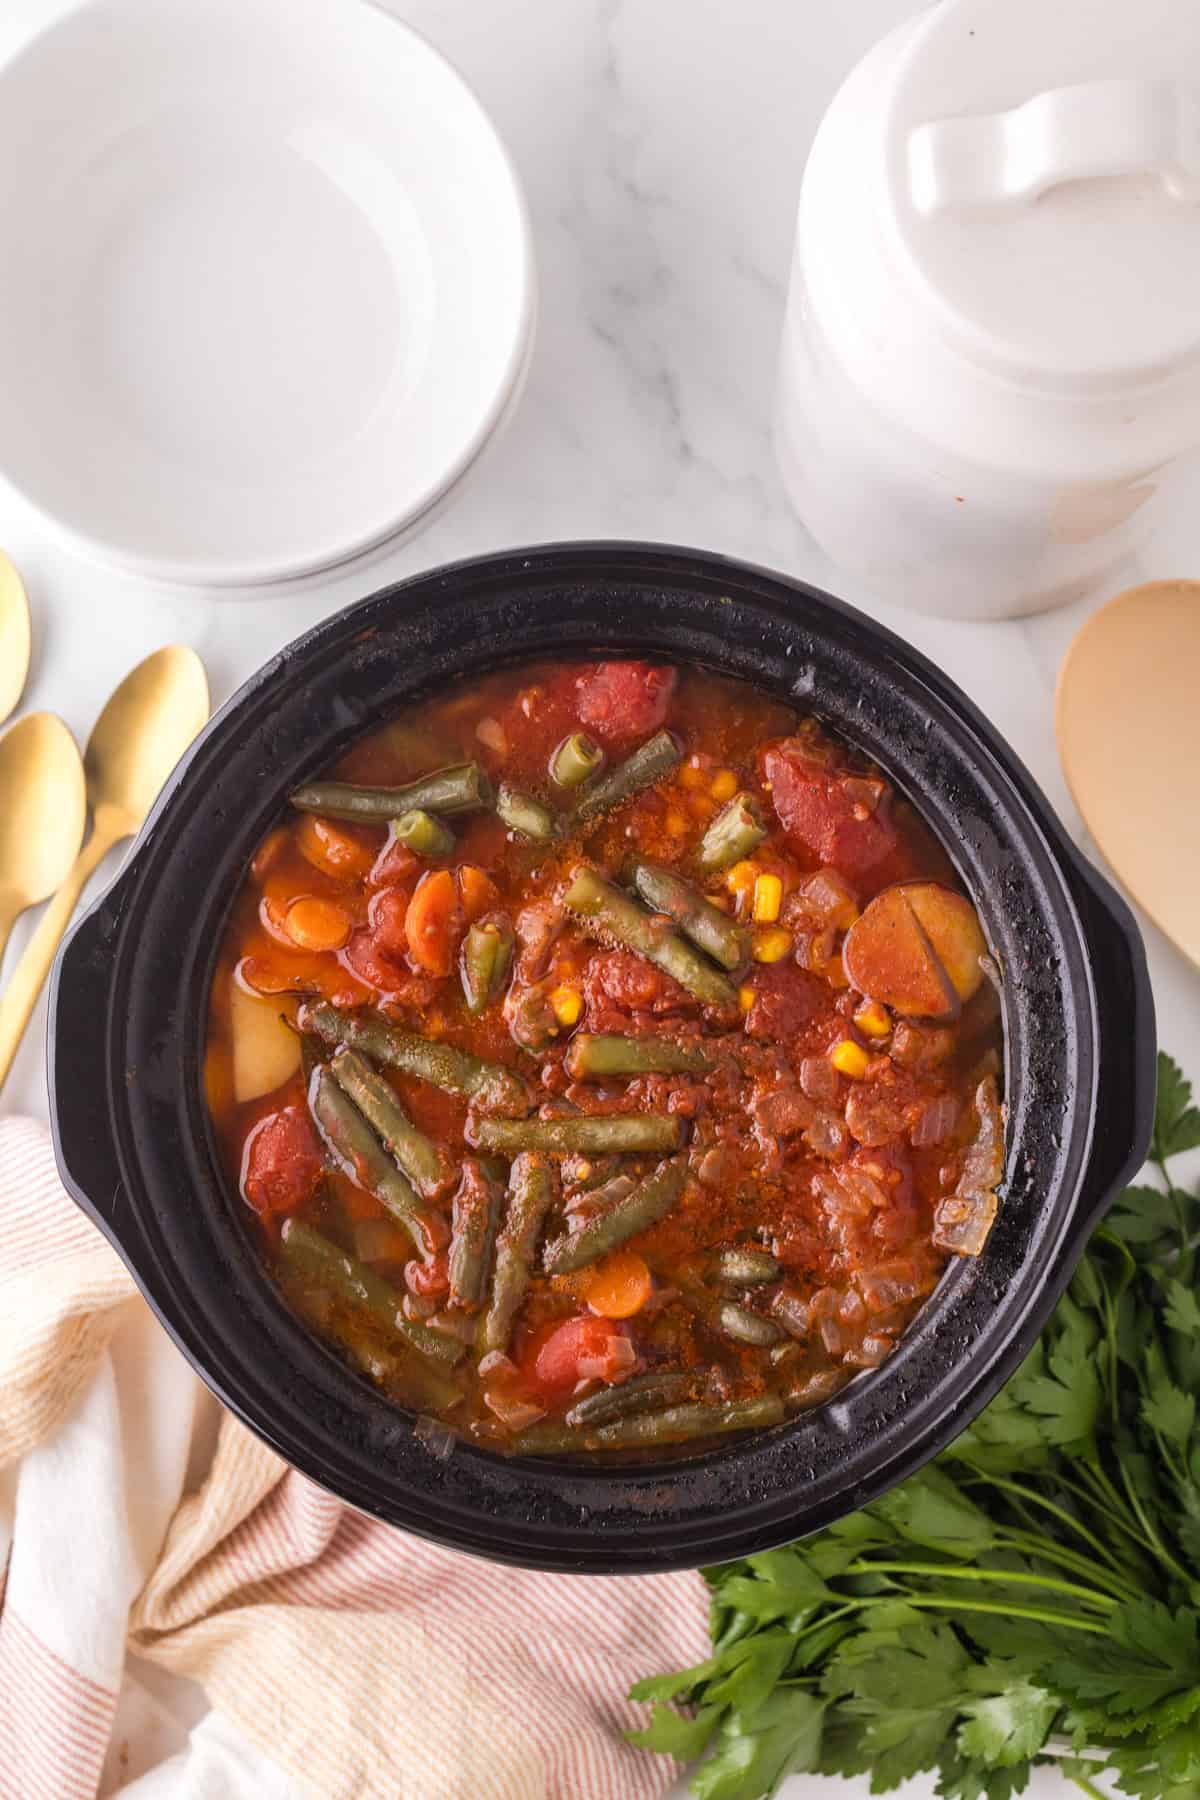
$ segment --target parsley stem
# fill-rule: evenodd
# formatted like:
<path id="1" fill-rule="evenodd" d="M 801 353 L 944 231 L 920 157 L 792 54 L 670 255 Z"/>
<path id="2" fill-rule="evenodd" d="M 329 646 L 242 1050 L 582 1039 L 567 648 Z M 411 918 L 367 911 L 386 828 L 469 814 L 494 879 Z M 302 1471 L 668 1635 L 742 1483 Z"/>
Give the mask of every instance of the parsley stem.
<path id="1" fill-rule="evenodd" d="M 1109 1800 L 1090 1780 L 1085 1777 L 1073 1772 L 1066 1777 L 1092 1800 Z"/>
<path id="2" fill-rule="evenodd" d="M 1121 1478 L 1131 1508 L 1141 1527 L 1147 1547 L 1167 1569 L 1186 1585 L 1190 1584 L 1192 1577 L 1174 1558 L 1163 1543 L 1146 1513 L 1123 1460 L 1118 1459 Z M 1108 1476 L 1098 1470 L 1107 1486 L 1111 1487 Z M 1094 1465 L 1084 1464 L 1085 1472 Z"/>
<path id="3" fill-rule="evenodd" d="M 938 1577 L 956 1580 L 988 1582 L 1035 1587 L 1074 1598 L 1087 1605 L 1106 1611 L 1117 1607 L 1119 1602 L 1112 1597 L 1074 1583 L 1026 1572 L 920 1563 L 875 1561 L 863 1558 L 849 1565 L 844 1573 L 851 1574 L 893 1573 L 906 1575 Z"/>
<path id="4" fill-rule="evenodd" d="M 910 1595 L 905 1593 L 902 1602 L 909 1607 L 956 1612 L 970 1611 L 1010 1618 L 1021 1618 L 1103 1637 L 1108 1635 L 1105 1626 L 1099 1622 L 1086 1621 L 1053 1610 L 960 1598 L 956 1596 L 932 1596 Z M 865 1596 L 857 1603 L 862 1607 L 895 1604 L 897 1595 Z"/>
<path id="5" fill-rule="evenodd" d="M 1043 1508 L 1073 1530 L 1113 1567 L 1114 1571 L 1124 1579 L 1121 1564 L 1099 1537 L 1065 1509 L 1041 1494 L 1017 1482 L 979 1471 L 972 1480 L 964 1482 L 965 1486 L 987 1484 Z M 1079 1490 L 1059 1475 L 1059 1484 L 1078 1494 Z M 1089 1504 L 1095 1504 L 1086 1492 L 1079 1496 Z"/>
<path id="6" fill-rule="evenodd" d="M 1017 1531 L 1007 1527 L 1001 1527 L 1005 1542 L 1035 1558 L 1055 1565 L 1087 1578 L 1095 1584 L 1107 1587 L 1119 1600 L 1136 1600 L 1143 1597 L 1143 1591 L 1121 1574 L 1098 1568 L 1084 1556 L 1068 1550 L 1039 1532 Z"/>
<path id="7" fill-rule="evenodd" d="M 1089 1478 L 1087 1487 L 1083 1487 L 1067 1478 L 1057 1469 L 1055 1479 L 1059 1485 L 1077 1496 L 1098 1512 L 1114 1527 L 1145 1551 L 1153 1553 L 1153 1545 L 1127 1518 L 1104 1502 L 1102 1497 L 1110 1493 L 1117 1508 L 1124 1508 L 1125 1502 L 1105 1476 L 1091 1464 L 1082 1464 L 1083 1475 Z"/>

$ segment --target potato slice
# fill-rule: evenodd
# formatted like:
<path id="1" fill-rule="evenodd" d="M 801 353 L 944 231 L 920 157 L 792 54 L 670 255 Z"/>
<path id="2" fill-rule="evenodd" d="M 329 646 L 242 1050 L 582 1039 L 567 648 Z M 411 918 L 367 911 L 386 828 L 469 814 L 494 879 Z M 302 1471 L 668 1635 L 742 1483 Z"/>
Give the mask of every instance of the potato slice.
<path id="1" fill-rule="evenodd" d="M 275 998 L 263 998 L 250 994 L 235 979 L 230 991 L 230 1019 L 234 1100 L 240 1104 L 273 1091 L 291 1077 L 301 1065 L 301 1040 L 280 1015 L 288 1011 L 288 1002 Z"/>
<path id="2" fill-rule="evenodd" d="M 843 948 L 843 963 L 851 981 L 863 994 L 905 1016 L 942 1021 L 953 1020 L 982 982 L 980 959 L 987 950 L 973 906 L 964 897 L 934 882 L 913 882 L 886 889 L 871 902 L 847 934 Z"/>

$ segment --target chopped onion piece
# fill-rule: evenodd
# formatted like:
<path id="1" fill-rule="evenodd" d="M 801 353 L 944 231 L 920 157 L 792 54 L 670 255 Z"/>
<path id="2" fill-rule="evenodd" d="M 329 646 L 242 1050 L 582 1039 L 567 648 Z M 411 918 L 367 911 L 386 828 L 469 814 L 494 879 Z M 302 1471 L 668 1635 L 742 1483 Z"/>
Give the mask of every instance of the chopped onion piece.
<path id="1" fill-rule="evenodd" d="M 935 1246 L 959 1255 L 977 1256 L 982 1252 L 997 1210 L 997 1198 L 995 1193 L 964 1194 L 960 1192 L 942 1199 L 935 1211 L 932 1241 Z"/>
<path id="2" fill-rule="evenodd" d="M 453 1337 L 467 1346 L 473 1345 L 476 1338 L 478 1322 L 476 1317 L 457 1310 L 440 1311 L 430 1318 L 429 1323 L 431 1328 Z"/>
<path id="3" fill-rule="evenodd" d="M 509 1429 L 517 1431 L 537 1422 L 546 1416 L 546 1409 L 532 1402 L 523 1399 L 514 1393 L 502 1387 L 486 1389 L 484 1393 L 484 1402 L 496 1418 Z"/>
<path id="4" fill-rule="evenodd" d="M 827 1055 L 804 1057 L 799 1070 L 801 1088 L 807 1098 L 817 1103 L 828 1104 L 836 1098 L 838 1087 L 838 1075 Z"/>
<path id="5" fill-rule="evenodd" d="M 577 1362 L 577 1370 L 581 1380 L 598 1379 L 614 1385 L 627 1378 L 639 1363 L 638 1355 L 631 1339 L 623 1334 L 615 1334 L 609 1339 L 604 1353 L 591 1357 L 580 1357 Z"/>
<path id="6" fill-rule="evenodd" d="M 872 1368 L 882 1363 L 890 1353 L 893 1347 L 892 1339 L 884 1333 L 865 1335 L 860 1344 L 847 1350 L 843 1359 L 846 1364 L 861 1368 Z"/>
<path id="7" fill-rule="evenodd" d="M 502 1351 L 494 1350 L 485 1355 L 479 1362 L 478 1371 L 481 1376 L 488 1376 L 501 1373 L 508 1377 L 515 1377 L 518 1373 L 516 1364 Z"/>
<path id="8" fill-rule="evenodd" d="M 1004 1158 L 1004 1129 L 995 1080 L 989 1075 L 979 1083 L 974 1096 L 977 1123 L 974 1139 L 965 1152 L 958 1188 L 960 1193 L 980 1194 L 995 1187 L 1002 1177 Z"/>
<path id="9" fill-rule="evenodd" d="M 958 1122 L 960 1108 L 958 1098 L 949 1092 L 926 1101 L 910 1133 L 910 1142 L 915 1149 L 946 1143 L 952 1137 Z"/>
<path id="10" fill-rule="evenodd" d="M 904 1127 L 904 1110 L 891 1093 L 872 1084 L 854 1082 L 846 1101 L 845 1120 L 850 1132 L 863 1147 L 876 1147 L 892 1142 L 900 1136 Z"/>
<path id="11" fill-rule="evenodd" d="M 849 1378 L 844 1370 L 826 1370 L 812 1373 L 796 1384 L 789 1396 L 789 1406 L 793 1409 L 814 1407 L 833 1397 L 846 1383 Z"/>
<path id="12" fill-rule="evenodd" d="M 506 756 L 508 751 L 508 739 L 503 726 L 496 718 L 488 716 L 480 720 L 476 726 L 475 733 L 478 740 L 501 757 Z"/>
<path id="13" fill-rule="evenodd" d="M 824 1110 L 818 1113 L 803 1134 L 803 1143 L 814 1155 L 830 1160 L 836 1160 L 844 1154 L 848 1141 L 847 1129 L 842 1119 L 832 1112 Z"/>
<path id="14" fill-rule="evenodd" d="M 416 1420 L 413 1435 L 436 1460 L 444 1461 L 452 1454 L 456 1441 L 456 1434 L 441 1422 L 428 1416 L 423 1415 Z"/>

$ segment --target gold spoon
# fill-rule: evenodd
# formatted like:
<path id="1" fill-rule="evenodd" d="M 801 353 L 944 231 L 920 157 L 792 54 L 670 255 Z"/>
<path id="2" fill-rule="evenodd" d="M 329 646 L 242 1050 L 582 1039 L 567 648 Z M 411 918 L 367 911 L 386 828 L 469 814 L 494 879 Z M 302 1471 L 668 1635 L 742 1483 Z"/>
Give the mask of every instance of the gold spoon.
<path id="1" fill-rule="evenodd" d="M 1092 616 L 1074 640 L 1059 675 L 1056 720 L 1060 757 L 1073 797 L 1099 849 L 1142 908 L 1194 963 L 1200 966 L 1200 829 L 1197 824 L 1196 795 L 1200 787 L 1200 710 L 1195 696 L 1200 665 L 1200 580 L 1164 580 L 1129 589 Z"/>
<path id="2" fill-rule="evenodd" d="M 17 1048 L 65 930 L 88 878 L 113 846 L 138 832 L 166 779 L 209 716 L 209 695 L 204 666 L 193 650 L 172 645 L 153 654 L 132 671 L 111 696 L 92 731 L 84 757 L 88 801 L 93 811 L 93 832 L 42 917 L 15 968 L 7 989 L 0 998 L 0 1087 L 5 1081 Z"/>
<path id="3" fill-rule="evenodd" d="M 31 657 L 31 630 L 28 600 L 21 580 L 11 561 L 0 551 L 0 725 L 14 712 L 24 687 Z"/>
<path id="4" fill-rule="evenodd" d="M 0 962 L 13 924 L 21 912 L 48 899 L 67 875 L 83 841 L 87 805 L 83 763 L 72 734 L 56 715 L 44 711 L 25 717 L 0 738 Z"/>

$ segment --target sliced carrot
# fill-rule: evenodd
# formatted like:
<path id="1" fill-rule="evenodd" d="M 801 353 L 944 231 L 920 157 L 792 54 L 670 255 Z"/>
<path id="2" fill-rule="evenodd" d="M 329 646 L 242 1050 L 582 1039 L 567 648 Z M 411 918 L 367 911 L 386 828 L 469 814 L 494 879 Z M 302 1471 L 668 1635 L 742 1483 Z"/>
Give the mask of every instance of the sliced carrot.
<path id="1" fill-rule="evenodd" d="M 486 912 L 499 904 L 500 896 L 497 887 L 483 869 L 471 864 L 464 864 L 458 871 L 458 885 L 465 924 L 472 924 Z"/>
<path id="2" fill-rule="evenodd" d="M 377 843 L 357 834 L 352 829 L 316 815 L 305 814 L 294 828 L 297 846 L 306 859 L 315 867 L 336 878 L 361 880 L 370 873 L 377 854 Z"/>
<path id="3" fill-rule="evenodd" d="M 445 976 L 450 974 L 462 920 L 453 874 L 448 870 L 439 870 L 425 875 L 419 883 L 408 905 L 405 920 L 409 956 L 413 963 L 430 974 Z"/>
<path id="4" fill-rule="evenodd" d="M 286 915 L 286 931 L 291 940 L 302 949 L 314 952 L 332 952 L 341 948 L 348 940 L 353 922 L 345 910 L 333 901 L 313 896 L 305 896 L 293 902 Z"/>
<path id="5" fill-rule="evenodd" d="M 277 862 L 287 845 L 289 834 L 285 827 L 277 827 L 263 840 L 254 856 L 251 866 L 251 877 L 256 882 L 261 882 Z"/>
<path id="6" fill-rule="evenodd" d="M 653 1279 L 646 1261 L 635 1252 L 618 1250 L 608 1256 L 593 1269 L 584 1289 L 584 1298 L 592 1312 L 609 1319 L 623 1319 L 635 1315 L 648 1300 L 653 1288 Z"/>

